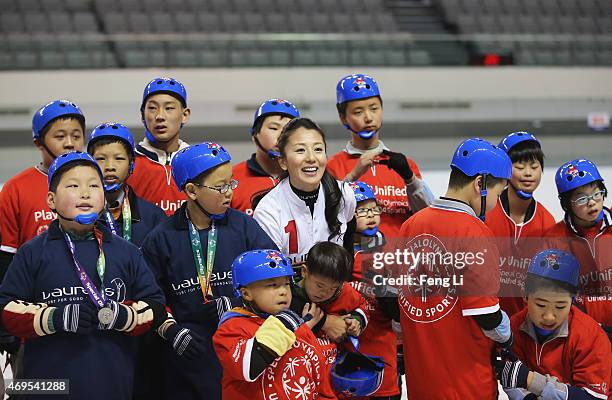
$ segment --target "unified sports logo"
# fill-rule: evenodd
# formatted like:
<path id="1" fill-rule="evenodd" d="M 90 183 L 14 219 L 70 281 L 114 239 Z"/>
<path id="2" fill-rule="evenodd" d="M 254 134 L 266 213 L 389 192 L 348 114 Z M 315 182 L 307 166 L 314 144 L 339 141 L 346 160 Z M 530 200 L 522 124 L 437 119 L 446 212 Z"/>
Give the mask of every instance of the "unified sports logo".
<path id="1" fill-rule="evenodd" d="M 282 263 L 283 259 L 282 255 L 279 252 L 275 251 L 270 251 L 266 256 L 267 259 L 270 259 L 274 261 L 278 264 Z"/>
<path id="2" fill-rule="evenodd" d="M 567 169 L 566 174 L 566 175 L 570 175 L 573 177 L 574 177 L 578 176 L 579 172 L 576 166 L 572 164 L 570 164 Z"/>
<path id="3" fill-rule="evenodd" d="M 359 77 L 353 81 L 353 84 L 360 88 L 368 88 L 369 85 L 367 83 L 363 77 Z"/>
<path id="4" fill-rule="evenodd" d="M 422 234 L 411 239 L 406 245 L 407 250 L 413 254 L 422 253 L 417 264 L 411 266 L 408 270 L 402 272 L 408 274 L 413 284 L 399 286 L 399 304 L 402 311 L 409 318 L 415 322 L 422 323 L 430 323 L 440 320 L 450 313 L 458 301 L 457 290 L 453 279 L 456 271 L 453 265 L 442 262 L 443 256 L 448 253 L 445 245 L 438 237 L 428 234 Z"/>

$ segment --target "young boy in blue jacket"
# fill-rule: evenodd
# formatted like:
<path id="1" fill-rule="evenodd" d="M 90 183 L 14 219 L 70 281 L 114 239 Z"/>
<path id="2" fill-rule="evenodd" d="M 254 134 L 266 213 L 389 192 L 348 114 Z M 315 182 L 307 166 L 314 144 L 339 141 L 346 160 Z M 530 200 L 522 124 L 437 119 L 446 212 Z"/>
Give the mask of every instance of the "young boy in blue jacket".
<path id="1" fill-rule="evenodd" d="M 72 152 L 60 156 L 51 164 L 48 174 L 49 191 L 47 197 L 48 207 L 59 215 L 48 230 L 25 244 L 18 250 L 0 287 L 0 303 L 2 327 L 12 334 L 25 339 L 22 379 L 69 379 L 69 395 L 60 398 L 81 399 L 131 399 L 136 343 L 134 336 L 156 328 L 166 319 L 163 294 L 137 247 L 109 231 L 104 225 L 96 223 L 104 206 L 103 175 L 95 160 L 88 153 Z"/>
<path id="2" fill-rule="evenodd" d="M 168 219 L 147 236 L 142 247 L 143 253 L 166 295 L 168 307 L 190 340 L 171 340 L 173 349 L 167 348 L 164 364 L 167 370 L 167 399 L 221 399 L 221 386 L 222 368 L 212 348 L 212 338 L 222 313 L 243 303 L 233 294 L 231 264 L 237 256 L 248 250 L 276 248 L 274 243 L 252 218 L 243 213 L 230 208 L 233 191 L 239 183 L 233 179 L 230 154 L 221 146 L 215 143 L 205 142 L 179 150 L 172 162 L 172 174 L 178 188 L 184 192 L 188 200 Z M 203 351 L 196 350 L 203 343 Z M 163 325 L 160 334 L 165 337 Z"/>

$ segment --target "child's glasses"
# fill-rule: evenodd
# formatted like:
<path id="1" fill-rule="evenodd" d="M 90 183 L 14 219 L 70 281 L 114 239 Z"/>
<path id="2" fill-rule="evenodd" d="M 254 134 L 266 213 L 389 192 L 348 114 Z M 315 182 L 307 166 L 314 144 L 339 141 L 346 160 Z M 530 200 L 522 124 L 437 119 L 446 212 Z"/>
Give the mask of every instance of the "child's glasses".
<path id="1" fill-rule="evenodd" d="M 592 199 L 596 202 L 598 202 L 603 199 L 606 193 L 606 191 L 605 190 L 601 190 L 589 195 L 583 196 L 571 201 L 573 204 L 580 205 L 580 206 L 585 205 Z"/>
<path id="2" fill-rule="evenodd" d="M 374 216 L 380 215 L 382 212 L 382 210 L 380 206 L 374 206 L 376 207 L 368 208 L 357 208 L 355 212 L 357 217 L 367 217 L 371 211 Z"/>
<path id="3" fill-rule="evenodd" d="M 221 186 L 216 187 L 195 183 L 194 184 L 199 187 L 204 187 L 213 190 L 217 191 L 221 194 L 223 194 L 227 193 L 230 189 L 234 190 L 238 187 L 239 183 L 239 181 L 234 179 L 227 184 L 225 184 Z"/>

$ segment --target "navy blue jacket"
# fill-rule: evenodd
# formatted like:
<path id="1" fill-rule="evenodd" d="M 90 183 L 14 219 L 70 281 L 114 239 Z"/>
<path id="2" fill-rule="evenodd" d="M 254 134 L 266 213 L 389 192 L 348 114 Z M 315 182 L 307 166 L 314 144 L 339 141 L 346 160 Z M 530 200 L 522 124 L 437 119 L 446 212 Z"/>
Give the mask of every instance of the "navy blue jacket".
<path id="1" fill-rule="evenodd" d="M 166 352 L 168 399 L 220 399 L 222 370 L 212 346 L 212 337 L 218 324 L 201 324 L 182 322 L 188 314 L 196 313 L 202 308 L 204 301 L 193 256 L 184 203 L 169 219 L 158 226 L 145 240 L 142 246 L 142 251 L 167 299 L 167 303 L 177 321 L 186 327 L 194 330 L 205 338 L 208 349 L 207 354 L 199 360 L 190 361 L 177 357 L 169 345 Z M 224 296 L 233 297 L 231 265 L 235 258 L 245 251 L 257 249 L 276 249 L 276 245 L 261 228 L 254 219 L 239 211 L 229 208 L 225 217 L 216 223 L 218 231 L 215 258 L 211 279 L 211 286 L 214 296 Z M 210 228 L 198 231 L 205 256 L 207 249 L 207 240 Z"/>
<path id="2" fill-rule="evenodd" d="M 141 246 L 146 236 L 158 225 L 167 219 L 165 212 L 160 208 L 145 200 L 137 196 L 131 188 L 128 189 L 128 199 L 130 206 L 132 225 L 132 236 L 130 241 L 137 246 Z M 121 235 L 123 227 L 123 216 L 120 214 L 119 218 L 115 222 L 118 231 Z M 105 218 L 99 219 L 106 224 Z"/>
<path id="3" fill-rule="evenodd" d="M 134 370 L 134 360 L 137 338 L 112 330 L 108 331 L 98 331 L 85 335 L 62 332 L 26 340 L 24 347 L 23 378 L 61 378 L 70 380 L 70 396 L 61 398 L 96 400 L 109 399 L 131 399 Z M 14 300 L 45 303 L 54 306 L 91 301 L 85 292 L 75 270 L 73 261 L 57 220 L 51 223 L 48 230 L 23 245 L 16 254 L 0 287 L 0 305 L 4 306 Z M 164 304 L 164 296 L 138 248 L 131 243 L 113 234 L 102 224 L 97 225 L 103 233 L 103 247 L 106 263 L 104 280 L 106 297 L 119 302 L 130 300 L 151 300 Z M 75 240 L 76 257 L 96 286 L 100 289 L 100 279 L 95 267 L 99 251 L 97 240 Z M 53 396 L 44 396 L 49 399 L 57 398 Z"/>

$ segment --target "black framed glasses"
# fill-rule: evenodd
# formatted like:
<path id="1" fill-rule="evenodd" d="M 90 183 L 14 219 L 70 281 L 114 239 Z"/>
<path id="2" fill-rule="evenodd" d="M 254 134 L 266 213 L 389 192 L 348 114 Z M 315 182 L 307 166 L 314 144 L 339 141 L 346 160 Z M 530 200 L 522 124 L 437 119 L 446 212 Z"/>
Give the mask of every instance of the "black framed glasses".
<path id="1" fill-rule="evenodd" d="M 228 190 L 235 190 L 239 185 L 239 181 L 234 179 L 233 178 L 230 182 L 221 186 L 208 186 L 203 184 L 195 183 L 193 184 L 199 187 L 204 187 L 219 192 L 220 194 L 224 194 L 228 192 Z"/>
<path id="2" fill-rule="evenodd" d="M 357 217 L 367 217 L 371 211 L 374 216 L 381 215 L 383 209 L 379 206 L 374 206 L 376 207 L 368 208 L 359 208 L 355 210 L 355 213 Z"/>
<path id="3" fill-rule="evenodd" d="M 571 201 L 574 204 L 582 206 L 587 204 L 591 199 L 597 202 L 602 201 L 605 196 L 606 192 L 605 190 L 601 190 L 589 195 L 583 196 Z"/>

